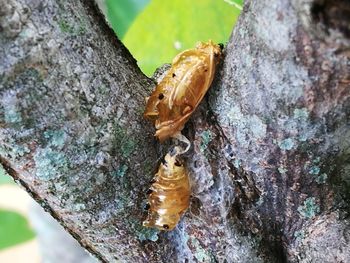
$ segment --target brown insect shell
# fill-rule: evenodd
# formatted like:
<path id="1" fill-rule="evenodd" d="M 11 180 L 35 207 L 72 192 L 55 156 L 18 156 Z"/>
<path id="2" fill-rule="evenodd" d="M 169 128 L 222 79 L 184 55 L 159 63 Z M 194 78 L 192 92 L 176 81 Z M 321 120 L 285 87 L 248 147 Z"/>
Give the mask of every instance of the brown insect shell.
<path id="1" fill-rule="evenodd" d="M 188 173 L 184 165 L 177 162 L 176 157 L 169 154 L 165 155 L 165 164 L 161 164 L 157 173 L 155 183 L 152 184 L 151 188 L 152 192 L 149 196 L 148 199 L 150 207 L 148 213 L 147 219 L 143 223 L 144 226 L 157 228 L 161 230 L 169 231 L 175 228 L 181 217 L 189 207 L 190 197 L 190 186 Z"/>
<path id="2" fill-rule="evenodd" d="M 172 66 L 168 72 L 152 93 L 147 102 L 144 116 L 153 121 L 157 130 L 155 135 L 161 142 L 181 131 L 185 124 L 204 96 L 211 84 L 214 77 L 216 66 L 218 64 L 221 54 L 221 50 L 219 46 L 210 41 L 207 43 L 199 43 L 196 48 L 184 51 L 176 56 L 172 62 Z"/>

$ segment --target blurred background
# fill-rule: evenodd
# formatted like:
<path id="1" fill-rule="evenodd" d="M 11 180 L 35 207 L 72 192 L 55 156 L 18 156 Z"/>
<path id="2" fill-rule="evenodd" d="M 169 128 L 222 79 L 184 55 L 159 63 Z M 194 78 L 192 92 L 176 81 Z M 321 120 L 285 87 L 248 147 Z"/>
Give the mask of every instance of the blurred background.
<path id="1" fill-rule="evenodd" d="M 155 69 L 166 63 L 170 63 L 176 54 L 188 48 L 193 48 L 198 41 L 206 41 L 210 39 L 217 43 L 227 43 L 233 27 L 241 10 L 243 0 L 202 0 L 198 1 L 182 0 L 97 0 L 99 6 L 117 35 L 131 52 L 138 62 L 139 67 L 146 75 L 151 76 Z M 62 228 L 31 199 L 27 193 L 18 186 L 12 180 L 0 166 L 0 263 L 8 263 L 69 262 L 96 262 Z M 53 244 L 61 244 L 59 247 Z"/>

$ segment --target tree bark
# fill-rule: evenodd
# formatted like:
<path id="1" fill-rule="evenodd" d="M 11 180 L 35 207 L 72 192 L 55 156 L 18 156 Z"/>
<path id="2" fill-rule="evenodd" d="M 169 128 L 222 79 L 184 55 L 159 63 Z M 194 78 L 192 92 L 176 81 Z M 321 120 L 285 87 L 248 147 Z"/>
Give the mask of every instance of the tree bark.
<path id="1" fill-rule="evenodd" d="M 246 0 L 241 16 L 225 49 L 225 56 L 209 93 L 186 126 L 184 133 L 194 144 L 186 156 L 187 166 L 191 174 L 192 195 L 190 209 L 174 231 L 168 233 L 142 228 L 142 221 L 145 217 L 146 192 L 160 159 L 166 152 L 170 144 L 161 145 L 154 139 L 152 125 L 142 119 L 144 100 L 155 84 L 140 72 L 133 58 L 107 25 L 92 1 L 32 0 L 0 0 L 1 45 L 0 56 L 0 162 L 10 175 L 19 183 L 87 249 L 103 262 L 261 262 L 350 262 L 349 183 L 350 157 L 350 2 L 338 0 Z"/>

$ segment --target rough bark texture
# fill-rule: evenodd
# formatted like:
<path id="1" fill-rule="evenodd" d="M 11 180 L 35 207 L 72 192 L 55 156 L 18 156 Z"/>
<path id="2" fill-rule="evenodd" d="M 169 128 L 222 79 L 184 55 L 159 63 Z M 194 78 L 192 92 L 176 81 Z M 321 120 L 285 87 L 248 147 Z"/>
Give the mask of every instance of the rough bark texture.
<path id="1" fill-rule="evenodd" d="M 349 186 L 350 182 L 350 1 L 272 0 L 246 0 L 244 9 L 226 48 L 226 55 L 207 98 L 192 117 L 184 132 L 193 143 L 193 148 L 186 156 L 192 184 L 191 207 L 175 231 L 165 233 L 143 228 L 145 193 L 159 160 L 167 150 L 153 139 L 151 125 L 142 120 L 144 98 L 154 84 L 140 72 L 130 54 L 114 36 L 91 1 L 27 0 L 0 0 L 1 43 L 0 86 L 0 161 L 7 171 L 88 250 L 102 261 L 155 262 L 350 262 Z"/>

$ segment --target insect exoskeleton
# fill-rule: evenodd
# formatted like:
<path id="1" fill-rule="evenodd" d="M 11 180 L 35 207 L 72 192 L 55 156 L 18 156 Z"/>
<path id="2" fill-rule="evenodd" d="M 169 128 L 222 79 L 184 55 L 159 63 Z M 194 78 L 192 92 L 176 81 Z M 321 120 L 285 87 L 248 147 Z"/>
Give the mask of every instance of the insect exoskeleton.
<path id="1" fill-rule="evenodd" d="M 148 199 L 149 204 L 148 207 L 148 215 L 146 219 L 143 223 L 144 226 L 157 228 L 161 230 L 169 231 L 175 228 L 181 217 L 189 207 L 190 197 L 190 186 L 188 172 L 183 163 L 178 158 L 178 154 L 180 151 L 179 147 L 175 147 L 175 149 L 166 155 L 164 162 L 160 164 L 159 169 L 155 177 L 154 182 L 151 187 Z"/>
<path id="2" fill-rule="evenodd" d="M 221 56 L 221 47 L 211 41 L 207 43 L 198 43 L 196 48 L 184 51 L 176 56 L 173 60 L 171 67 L 165 76 L 156 87 L 147 101 L 146 108 L 144 114 L 145 117 L 153 121 L 157 130 L 155 135 L 161 142 L 179 133 L 183 128 L 190 116 L 199 104 L 213 81 L 215 70 Z"/>

